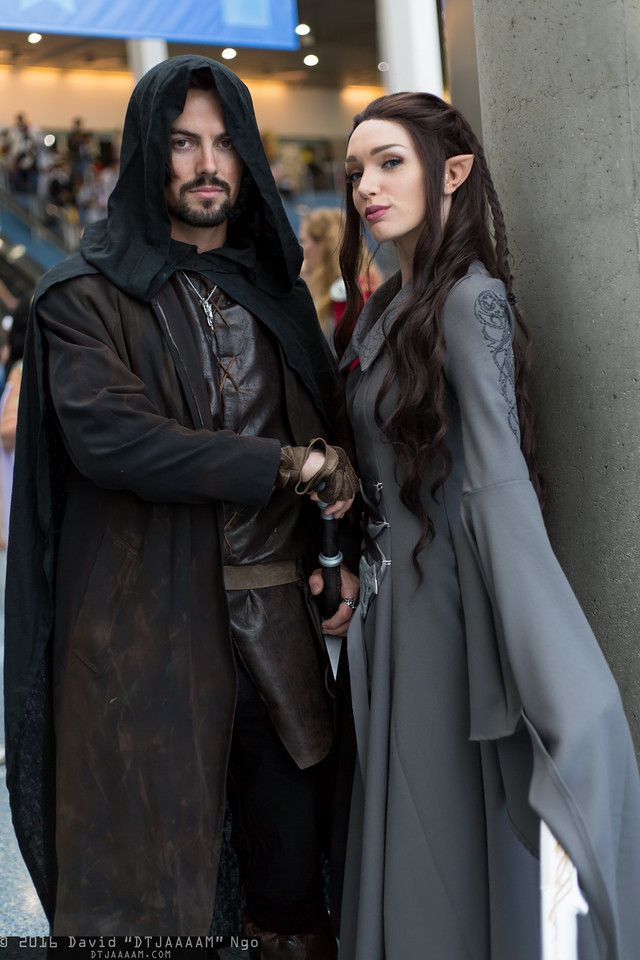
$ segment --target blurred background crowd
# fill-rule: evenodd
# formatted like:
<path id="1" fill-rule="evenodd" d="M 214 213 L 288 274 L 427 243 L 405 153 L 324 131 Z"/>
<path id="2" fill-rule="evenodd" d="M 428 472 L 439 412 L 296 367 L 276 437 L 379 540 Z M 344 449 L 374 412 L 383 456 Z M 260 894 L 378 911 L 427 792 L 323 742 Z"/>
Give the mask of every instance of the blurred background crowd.
<path id="1" fill-rule="evenodd" d="M 108 198 L 117 178 L 119 157 L 119 136 L 95 135 L 84 127 L 82 118 L 74 119 L 69 130 L 58 133 L 45 132 L 32 125 L 25 113 L 18 113 L 13 124 L 0 131 L 0 185 L 11 194 L 61 240 L 67 250 L 77 248 L 83 227 L 105 216 Z"/>

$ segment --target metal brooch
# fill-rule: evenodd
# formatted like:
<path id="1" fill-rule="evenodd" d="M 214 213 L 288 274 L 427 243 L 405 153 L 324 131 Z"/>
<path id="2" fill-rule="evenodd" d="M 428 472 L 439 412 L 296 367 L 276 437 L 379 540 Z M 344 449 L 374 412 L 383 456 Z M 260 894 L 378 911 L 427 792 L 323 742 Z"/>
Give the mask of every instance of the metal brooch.
<path id="1" fill-rule="evenodd" d="M 374 562 L 369 561 L 365 555 L 361 555 L 359 568 L 360 584 L 360 607 L 362 618 L 366 616 L 371 599 L 378 594 L 379 584 L 377 566 Z"/>

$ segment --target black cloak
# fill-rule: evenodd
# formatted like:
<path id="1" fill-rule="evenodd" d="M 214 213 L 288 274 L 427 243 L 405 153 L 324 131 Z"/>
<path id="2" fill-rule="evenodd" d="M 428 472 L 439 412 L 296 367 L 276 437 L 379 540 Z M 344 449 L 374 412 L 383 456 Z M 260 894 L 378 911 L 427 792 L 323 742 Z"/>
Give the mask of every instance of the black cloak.
<path id="1" fill-rule="evenodd" d="M 324 422 L 335 427 L 336 374 L 333 360 L 318 324 L 310 295 L 298 277 L 302 252 L 286 217 L 259 136 L 249 92 L 239 78 L 216 61 L 197 56 L 181 56 L 159 64 L 145 75 L 133 92 L 125 119 L 120 176 L 109 202 L 107 219 L 86 228 L 80 251 L 47 273 L 36 289 L 26 341 L 20 403 L 8 559 L 5 639 L 5 681 L 7 776 L 13 819 L 19 845 L 49 919 L 55 903 L 56 870 L 54 840 L 54 749 L 52 729 L 50 677 L 50 640 L 53 632 L 56 536 L 64 490 L 66 457 L 55 428 L 50 400 L 47 396 L 43 337 L 37 321 L 38 300 L 55 285 L 72 278 L 99 272 L 123 292 L 148 303 L 177 269 L 188 265 L 203 272 L 261 320 L 280 341 L 286 364 L 299 375 Z M 194 247 L 172 241 L 164 193 L 170 126 L 182 111 L 193 71 L 209 72 L 222 102 L 227 129 L 245 166 L 245 219 L 229 225 L 229 246 L 201 256 Z"/>

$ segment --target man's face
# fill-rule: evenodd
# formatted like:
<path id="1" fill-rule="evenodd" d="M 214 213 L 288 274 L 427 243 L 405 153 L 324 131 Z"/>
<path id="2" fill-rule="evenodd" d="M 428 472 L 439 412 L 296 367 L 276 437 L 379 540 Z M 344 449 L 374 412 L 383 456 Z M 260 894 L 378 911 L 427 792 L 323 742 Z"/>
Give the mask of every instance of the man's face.
<path id="1" fill-rule="evenodd" d="M 189 89 L 183 112 L 173 123 L 170 139 L 169 162 L 169 177 L 165 190 L 168 211 L 172 222 L 172 235 L 180 237 L 189 228 L 211 229 L 226 223 L 229 212 L 237 200 L 244 165 L 236 153 L 226 130 L 221 103 L 217 94 L 209 90 Z"/>

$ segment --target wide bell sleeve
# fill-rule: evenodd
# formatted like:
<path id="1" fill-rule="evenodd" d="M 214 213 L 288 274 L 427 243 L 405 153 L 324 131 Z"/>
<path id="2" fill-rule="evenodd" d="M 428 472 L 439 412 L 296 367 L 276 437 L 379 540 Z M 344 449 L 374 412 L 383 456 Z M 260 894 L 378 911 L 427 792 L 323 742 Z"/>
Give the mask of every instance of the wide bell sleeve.
<path id="1" fill-rule="evenodd" d="M 533 769 L 528 789 L 528 802 L 536 815 L 545 821 L 572 859 L 595 922 L 603 960 L 631 960 L 640 942 L 640 778 L 629 730 L 616 684 L 591 629 L 552 550 L 520 446 L 514 382 L 513 317 L 503 284 L 485 274 L 470 274 L 454 287 L 445 305 L 442 322 L 446 344 L 445 375 L 460 412 L 464 458 L 464 480 L 460 524 L 456 544 L 468 650 L 472 739 L 505 743 L 524 723 L 533 748 Z"/>

